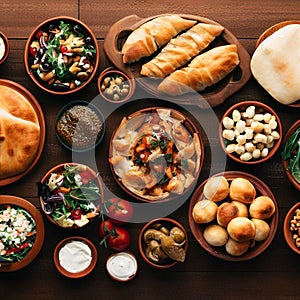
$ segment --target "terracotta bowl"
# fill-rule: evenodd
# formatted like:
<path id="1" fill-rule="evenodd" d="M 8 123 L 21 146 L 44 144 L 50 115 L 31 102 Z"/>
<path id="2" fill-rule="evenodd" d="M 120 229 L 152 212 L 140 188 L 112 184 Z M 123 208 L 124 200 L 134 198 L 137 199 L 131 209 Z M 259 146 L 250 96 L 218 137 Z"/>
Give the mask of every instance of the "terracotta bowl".
<path id="1" fill-rule="evenodd" d="M 271 35 L 281 28 L 287 25 L 294 24 L 300 24 L 300 21 L 298 20 L 289 20 L 281 22 L 275 24 L 267 29 L 261 34 L 256 43 L 256 48 L 258 47 L 261 42 L 262 42 Z M 294 103 L 288 105 L 286 106 L 295 107 L 300 107 L 300 100 L 299 100 Z"/>
<path id="2" fill-rule="evenodd" d="M 9 263 L 1 263 L 0 272 L 9 272 L 16 271 L 25 267 L 31 263 L 38 255 L 43 245 L 45 232 L 43 218 L 41 214 L 37 208 L 33 204 L 26 200 L 15 196 L 7 195 L 0 195 L 0 209 L 5 209 L 9 205 L 15 208 L 21 208 L 28 212 L 34 220 L 36 225 L 36 236 L 32 247 L 25 257 L 21 260 L 17 262 Z"/>
<path id="3" fill-rule="evenodd" d="M 83 152 L 91 150 L 97 147 L 102 141 L 105 134 L 105 129 L 106 129 L 104 116 L 98 107 L 86 101 L 81 100 L 77 100 L 67 103 L 58 113 L 56 119 L 55 128 L 56 132 L 56 136 L 60 143 L 66 148 L 71 151 L 79 152 Z M 59 121 L 63 116 L 66 112 L 74 106 L 85 106 L 95 112 L 98 118 L 102 125 L 102 128 L 100 133 L 97 137 L 95 141 L 90 141 L 86 147 L 84 146 L 77 147 L 76 145 L 70 144 L 61 135 L 58 130 L 57 125 Z M 80 128 L 77 134 L 84 134 L 84 136 L 93 136 L 93 134 L 90 130 L 90 124 L 86 124 L 85 120 L 80 121 L 80 118 L 77 123 L 76 127 Z M 74 134 L 76 137 L 76 129 Z"/>
<path id="4" fill-rule="evenodd" d="M 256 177 L 250 174 L 238 171 L 226 171 L 226 172 L 213 175 L 214 176 L 224 176 L 230 184 L 233 179 L 238 178 L 243 178 L 250 181 L 256 190 L 256 197 L 264 195 L 271 198 L 275 206 L 275 212 L 270 218 L 265 220 L 269 225 L 270 229 L 269 234 L 265 240 L 261 241 L 256 241 L 254 245 L 248 249 L 245 253 L 239 256 L 234 256 L 227 253 L 224 246 L 211 246 L 206 240 L 203 235 L 203 233 L 206 227 L 211 224 L 217 224 L 216 219 L 206 224 L 197 224 L 194 220 L 192 213 L 194 207 L 197 202 L 203 199 L 203 189 L 208 179 L 203 182 L 196 190 L 191 199 L 188 214 L 189 223 L 192 233 L 199 244 L 210 254 L 220 259 L 227 261 L 243 261 L 252 259 L 256 257 L 266 250 L 274 238 L 277 230 L 279 218 L 279 209 L 275 198 L 272 192 L 266 184 Z M 219 206 L 226 201 L 231 202 L 229 196 L 222 201 L 215 203 Z M 248 213 L 248 218 L 251 218 Z M 249 204 L 247 206 L 249 210 Z"/>
<path id="5" fill-rule="evenodd" d="M 0 65 L 6 61 L 8 57 L 10 48 L 8 39 L 4 33 L 0 32 L 0 39 L 4 40 L 3 41 L 4 47 L 5 47 L 4 54 L 1 58 L 0 56 Z"/>
<path id="6" fill-rule="evenodd" d="M 147 246 L 145 242 L 143 237 L 145 232 L 149 229 L 152 229 L 155 224 L 160 224 L 165 227 L 169 230 L 175 226 L 181 229 L 183 232 L 186 238 L 185 242 L 183 246 L 185 253 L 187 253 L 188 247 L 188 238 L 187 233 L 184 227 L 177 221 L 173 219 L 169 218 L 158 218 L 151 221 L 144 225 L 139 234 L 138 241 L 138 246 L 140 254 L 145 262 L 152 267 L 159 269 L 167 269 L 176 265 L 178 262 L 170 258 L 164 263 L 160 264 L 154 262 L 148 258 L 145 251 L 146 251 Z"/>
<path id="7" fill-rule="evenodd" d="M 300 254 L 300 247 L 297 247 L 296 244 L 295 240 L 293 238 L 293 234 L 298 234 L 297 232 L 293 232 L 291 229 L 291 222 L 293 219 L 296 213 L 296 209 L 300 209 L 300 202 L 298 202 L 292 207 L 291 207 L 286 216 L 284 220 L 283 229 L 283 231 L 286 242 L 291 249 L 298 254 Z"/>
<path id="8" fill-rule="evenodd" d="M 173 199 L 181 199 L 190 193 L 195 186 L 203 165 L 204 159 L 204 146 L 202 138 L 195 124 L 189 118 L 179 111 L 170 108 L 162 107 L 151 107 L 149 108 L 141 109 L 123 118 L 119 125 L 111 137 L 109 152 L 109 159 L 111 171 L 117 183 L 121 189 L 139 201 L 160 203 L 169 201 Z M 191 159 L 193 159 L 197 167 L 192 172 L 193 178 L 194 178 L 189 186 L 183 190 L 182 194 L 177 194 L 171 190 L 169 193 L 164 192 L 163 195 L 157 195 L 143 194 L 140 190 L 132 188 L 128 185 L 124 184 L 124 180 L 126 173 L 121 178 L 118 173 L 118 168 L 113 162 L 114 158 L 118 158 L 118 150 L 116 145 L 115 147 L 115 141 L 119 139 L 122 143 L 122 137 L 120 140 L 120 131 L 122 136 L 125 127 L 127 131 L 135 132 L 138 134 L 129 141 L 130 145 L 128 149 L 135 148 L 140 141 L 143 132 L 147 131 L 150 118 L 154 123 L 159 121 L 155 118 L 159 118 L 157 112 L 160 110 L 170 110 L 170 115 L 175 121 L 180 121 L 183 126 L 185 132 L 187 132 L 192 144 L 196 139 L 200 142 L 194 143 L 196 149 Z M 177 140 L 173 136 L 169 139 L 176 145 Z M 151 124 L 149 130 L 153 131 Z M 158 134 L 160 134 L 160 130 L 164 130 L 160 127 Z M 152 167 L 149 162 L 148 164 L 151 169 Z M 162 171 L 159 175 L 160 177 L 163 173 Z"/>
<path id="9" fill-rule="evenodd" d="M 243 101 L 232 106 L 227 110 L 221 119 L 219 127 L 219 138 L 221 146 L 227 156 L 236 161 L 243 164 L 250 165 L 262 163 L 266 161 L 272 157 L 276 152 L 280 146 L 282 139 L 282 125 L 280 120 L 276 112 L 270 107 L 263 103 L 256 101 Z M 225 128 L 223 122 L 225 117 L 228 117 L 232 119 L 232 114 L 234 110 L 238 110 L 240 112 L 244 112 L 248 106 L 255 106 L 255 113 L 258 114 L 270 113 L 273 117 L 274 115 L 277 122 L 277 128 L 275 129 L 279 134 L 279 139 L 274 140 L 274 145 L 268 149 L 268 153 L 265 157 L 253 158 L 253 157 L 249 160 L 243 160 L 240 155 L 235 152 L 229 153 L 226 149 L 227 144 L 239 144 L 235 136 L 233 141 L 228 140 L 223 137 L 223 132 Z M 247 142 L 252 142 L 254 138 L 245 140 Z M 260 124 L 265 124 L 265 122 L 261 120 Z M 264 131 L 260 132 L 266 135 Z M 246 133 L 244 132 L 241 134 L 243 135 Z M 234 126 L 237 124 L 234 122 Z"/>
<path id="10" fill-rule="evenodd" d="M 123 252 L 119 252 L 111 254 L 107 259 L 106 264 L 106 268 L 108 273 L 111 278 L 117 281 L 122 282 L 127 282 L 131 280 L 136 276 L 138 269 L 138 265 L 136 257 L 130 252 L 129 251 L 125 251 Z M 133 269 L 125 271 L 123 267 L 125 264 L 125 266 L 129 266 Z M 115 268 L 114 270 L 112 267 L 113 265 Z"/>
<path id="11" fill-rule="evenodd" d="M 97 263 L 98 258 L 98 254 L 96 246 L 89 240 L 86 238 L 79 236 L 72 236 L 66 238 L 59 242 L 55 248 L 53 255 L 54 264 L 57 270 L 63 275 L 70 278 L 81 278 L 86 276 L 92 272 L 92 271 L 95 267 Z M 78 241 L 83 243 L 89 247 L 91 251 L 91 261 L 87 268 L 79 272 L 71 272 L 67 270 L 62 266 L 60 262 L 59 255 L 60 251 L 64 246 L 73 241 Z"/>
<path id="12" fill-rule="evenodd" d="M 90 83 L 97 71 L 99 63 L 99 50 L 96 38 L 94 34 L 88 26 L 78 19 L 66 16 L 58 16 L 45 20 L 34 29 L 30 35 L 26 43 L 24 55 L 24 60 L 26 71 L 27 73 L 36 85 L 43 90 L 52 94 L 61 95 L 71 94 L 80 90 Z M 95 53 L 88 58 L 90 67 L 88 69 L 86 63 L 84 60 L 80 61 L 76 68 L 72 69 L 72 74 L 77 74 L 75 75 L 67 74 L 70 78 L 64 79 L 56 77 L 50 78 L 49 72 L 53 69 L 45 65 L 43 70 L 47 71 L 40 73 L 44 75 L 43 81 L 40 77 L 34 70 L 38 68 L 40 62 L 37 60 L 35 55 L 36 51 L 31 49 L 36 48 L 45 49 L 43 39 L 43 34 L 40 38 L 41 32 L 47 33 L 49 38 L 51 34 L 50 30 L 55 32 L 52 27 L 57 28 L 61 21 L 74 27 L 75 25 L 84 34 L 85 38 L 88 38 L 88 41 L 83 41 L 90 46 Z M 77 58 L 84 57 L 81 53 L 77 53 L 73 56 L 69 55 L 71 50 L 66 46 L 55 50 L 59 54 L 65 54 L 64 57 L 69 59 L 67 66 L 69 68 L 76 63 Z M 76 42 L 78 46 L 75 51 L 80 52 L 81 46 L 81 44 Z M 32 46 L 32 41 L 38 41 L 38 46 L 36 47 Z M 37 55 L 43 56 L 45 53 L 40 50 Z M 71 57 L 76 57 L 75 61 L 71 61 Z M 77 85 L 77 79 L 81 84 Z M 82 70 L 76 69 L 78 67 Z M 61 82 L 57 81 L 58 78 Z M 73 49 L 72 52 L 74 54 Z"/>
<path id="13" fill-rule="evenodd" d="M 42 209 L 47 219 L 52 223 L 61 228 L 71 229 L 82 228 L 89 225 L 98 215 L 92 216 L 88 218 L 89 222 L 82 226 L 79 226 L 74 223 L 73 225 L 69 227 L 64 226 L 56 221 L 57 220 L 54 220 L 51 214 L 46 212 L 46 210 L 44 207 L 44 202 L 40 194 L 39 198 Z M 63 172 L 64 170 L 64 166 L 67 165 L 72 166 L 76 166 L 83 165 L 78 163 L 69 162 L 67 163 L 63 163 L 56 166 L 52 168 L 45 174 L 41 180 L 41 184 L 46 184 L 49 180 L 51 174 L 55 173 L 59 174 Z M 97 212 L 99 212 L 100 203 L 104 197 L 102 185 L 97 173 L 92 169 L 88 166 L 84 166 L 87 168 L 85 170 L 89 172 L 91 175 L 93 179 L 90 180 L 92 180 L 97 183 L 97 184 L 99 188 L 100 199 L 93 201 L 97 209 Z"/>
<path id="14" fill-rule="evenodd" d="M 282 160 L 283 166 L 286 174 L 291 183 L 293 184 L 296 189 L 300 191 L 300 183 L 298 183 L 292 175 L 292 174 L 288 169 L 288 165 L 289 161 L 287 160 Z M 296 129 L 300 127 L 300 119 L 299 119 L 292 125 L 286 134 L 286 135 L 283 142 L 283 146 L 285 146 L 287 141 L 291 135 L 295 132 Z M 298 151 L 300 151 L 299 149 Z"/>
<path id="15" fill-rule="evenodd" d="M 110 67 L 101 72 L 98 78 L 98 90 L 102 98 L 111 103 L 117 104 L 118 103 L 123 103 L 127 101 L 131 98 L 134 93 L 136 86 L 135 79 L 130 77 L 123 72 L 113 67 Z M 114 90 L 108 88 L 115 84 L 112 83 L 115 78 L 122 78 L 122 82 L 119 86 L 120 88 L 120 92 L 114 92 L 110 94 L 107 93 L 108 90 L 112 92 Z M 122 87 L 125 92 L 122 96 Z M 126 89 L 128 91 L 126 94 Z"/>

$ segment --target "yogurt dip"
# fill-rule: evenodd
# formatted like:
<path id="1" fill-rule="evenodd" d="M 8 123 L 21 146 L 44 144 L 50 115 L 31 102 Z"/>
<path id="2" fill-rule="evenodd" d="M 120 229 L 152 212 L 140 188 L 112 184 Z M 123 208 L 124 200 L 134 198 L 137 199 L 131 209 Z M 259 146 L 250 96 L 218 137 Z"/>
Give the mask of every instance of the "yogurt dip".
<path id="1" fill-rule="evenodd" d="M 137 271 L 137 263 L 136 259 L 131 253 L 127 252 L 120 252 L 110 256 L 107 261 L 106 267 L 111 277 L 119 281 L 127 281 L 133 278 L 135 275 Z"/>
<path id="2" fill-rule="evenodd" d="M 2 60 L 5 54 L 5 52 L 6 48 L 5 43 L 2 37 L 0 35 L 0 61 Z"/>
<path id="3" fill-rule="evenodd" d="M 62 267 L 67 271 L 71 273 L 78 273 L 88 268 L 91 263 L 92 259 L 92 254 L 91 250 L 89 246 L 83 242 L 79 241 L 71 241 L 63 246 L 60 250 L 59 253 L 59 262 Z"/>

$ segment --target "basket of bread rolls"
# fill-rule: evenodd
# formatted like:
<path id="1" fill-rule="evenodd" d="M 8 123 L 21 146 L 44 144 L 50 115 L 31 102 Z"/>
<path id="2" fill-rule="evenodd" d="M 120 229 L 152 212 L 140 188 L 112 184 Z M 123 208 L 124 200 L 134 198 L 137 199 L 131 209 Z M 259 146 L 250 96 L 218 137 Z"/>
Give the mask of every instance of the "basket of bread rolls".
<path id="1" fill-rule="evenodd" d="M 189 222 L 193 235 L 201 246 L 209 253 L 217 258 L 229 261 L 239 261 L 252 259 L 264 251 L 271 243 L 275 235 L 278 224 L 278 208 L 277 203 L 272 192 L 266 184 L 256 177 L 250 174 L 238 171 L 226 171 L 228 172 L 219 173 L 210 177 L 200 185 L 193 195 L 191 199 L 189 210 Z"/>

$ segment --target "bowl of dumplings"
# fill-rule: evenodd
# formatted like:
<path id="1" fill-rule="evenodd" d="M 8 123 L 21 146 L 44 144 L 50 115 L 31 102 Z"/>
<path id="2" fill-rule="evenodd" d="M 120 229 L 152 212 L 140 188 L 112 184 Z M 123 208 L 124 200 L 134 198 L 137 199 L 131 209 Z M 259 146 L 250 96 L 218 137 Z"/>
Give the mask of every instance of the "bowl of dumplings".
<path id="1" fill-rule="evenodd" d="M 152 107 L 140 110 L 128 116 L 123 117 L 118 127 L 112 136 L 110 145 L 109 156 L 109 161 L 112 173 L 119 186 L 127 193 L 138 200 L 146 202 L 163 202 L 180 197 L 189 197 L 196 183 L 202 167 L 204 157 L 203 142 L 197 129 L 193 122 L 183 114 L 173 109 L 161 107 Z"/>
<path id="2" fill-rule="evenodd" d="M 189 222 L 192 233 L 200 245 L 210 254 L 220 259 L 228 261 L 242 261 L 252 259 L 265 251 L 272 241 L 276 233 L 278 225 L 278 206 L 274 195 L 266 184 L 256 177 L 250 174 L 238 171 L 228 171 L 216 174 L 210 177 L 201 184 L 192 196 L 189 208 Z"/>

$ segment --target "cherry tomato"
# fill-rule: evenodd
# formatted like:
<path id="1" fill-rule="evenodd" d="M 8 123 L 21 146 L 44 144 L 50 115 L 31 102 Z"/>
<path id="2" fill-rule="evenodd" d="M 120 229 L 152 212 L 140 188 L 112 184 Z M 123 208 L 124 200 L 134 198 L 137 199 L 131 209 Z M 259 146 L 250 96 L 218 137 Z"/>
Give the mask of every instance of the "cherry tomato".
<path id="1" fill-rule="evenodd" d="M 126 249 L 129 246 L 130 242 L 130 236 L 127 230 L 123 227 L 115 227 L 113 232 L 107 238 L 107 243 L 110 248 L 117 251 L 122 251 Z"/>
<path id="2" fill-rule="evenodd" d="M 43 35 L 43 31 L 41 30 L 39 30 L 36 34 L 36 38 L 38 39 Z"/>
<path id="3" fill-rule="evenodd" d="M 60 50 L 64 55 L 64 53 L 68 53 L 69 51 L 69 50 L 67 46 L 62 45 L 60 46 Z"/>
<path id="4" fill-rule="evenodd" d="M 108 220 L 104 221 L 102 221 L 99 227 L 99 231 L 100 237 L 103 239 L 104 238 L 111 233 L 111 232 L 114 228 L 114 226 L 112 222 Z"/>
<path id="5" fill-rule="evenodd" d="M 71 215 L 74 220 L 80 220 L 81 218 L 82 213 L 81 209 L 74 209 L 73 211 L 72 209 Z"/>
<path id="6" fill-rule="evenodd" d="M 37 52 L 38 51 L 36 47 L 30 47 L 30 52 L 32 56 L 35 56 Z"/>
<path id="7" fill-rule="evenodd" d="M 131 203 L 126 200 L 117 198 L 113 198 L 108 201 L 108 214 L 111 221 L 113 223 L 117 225 L 124 225 L 124 224 L 129 222 L 131 219 L 133 215 L 133 207 Z"/>

